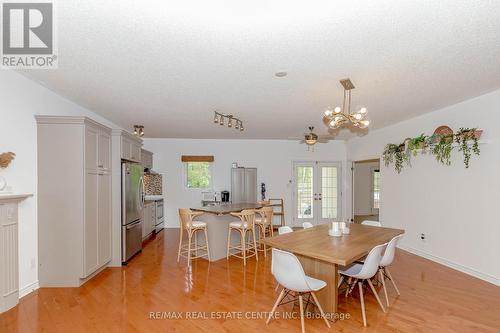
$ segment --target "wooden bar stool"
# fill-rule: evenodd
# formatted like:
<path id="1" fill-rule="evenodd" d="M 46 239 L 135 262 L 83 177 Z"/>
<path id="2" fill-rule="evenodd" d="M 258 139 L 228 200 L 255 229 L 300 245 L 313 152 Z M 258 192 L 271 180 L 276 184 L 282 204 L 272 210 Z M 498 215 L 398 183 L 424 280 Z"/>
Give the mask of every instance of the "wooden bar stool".
<path id="1" fill-rule="evenodd" d="M 207 225 L 205 222 L 197 221 L 193 221 L 193 218 L 203 214 L 203 212 L 194 212 L 189 209 L 184 209 L 179 209 L 180 225 L 180 232 L 178 254 L 177 262 L 179 262 L 181 256 L 185 257 L 188 261 L 188 265 L 190 265 L 192 259 L 203 257 L 207 257 L 210 262 L 210 255 L 207 231 Z M 205 245 L 198 246 L 195 233 L 198 231 L 203 231 L 205 236 Z M 188 239 L 188 243 L 182 246 L 183 238 L 183 229 L 187 232 Z M 192 243 L 193 235 L 195 238 L 194 247 L 192 247 Z M 198 251 L 203 251 L 202 255 L 198 255 Z M 191 252 L 194 252 L 194 256 L 191 255 Z"/>
<path id="2" fill-rule="evenodd" d="M 261 240 L 266 238 L 268 233 L 272 238 L 274 234 L 272 225 L 273 217 L 273 208 L 269 206 L 266 206 L 254 212 L 260 215 L 260 217 L 256 217 L 255 220 L 256 227 L 258 227 L 259 233 L 259 244 L 258 251 L 263 251 L 266 258 L 267 248 L 265 244 L 261 243 Z M 261 248 L 263 245 L 263 249 Z"/>
<path id="3" fill-rule="evenodd" d="M 254 228 L 255 226 L 255 212 L 252 208 L 247 210 L 244 210 L 239 213 L 229 213 L 233 216 L 237 217 L 241 220 L 229 223 L 227 243 L 227 259 L 229 259 L 229 256 L 234 256 L 243 259 L 245 266 L 246 264 L 246 259 L 253 256 L 258 260 L 255 232 Z M 237 231 L 240 235 L 241 239 L 241 245 L 231 245 L 231 231 L 233 230 Z M 250 237 L 250 233 L 252 233 L 253 243 L 251 239 L 247 240 L 247 236 Z M 237 250 L 237 252 L 230 253 L 230 250 Z M 246 255 L 248 251 L 250 254 Z M 238 255 L 239 252 L 242 255 Z"/>

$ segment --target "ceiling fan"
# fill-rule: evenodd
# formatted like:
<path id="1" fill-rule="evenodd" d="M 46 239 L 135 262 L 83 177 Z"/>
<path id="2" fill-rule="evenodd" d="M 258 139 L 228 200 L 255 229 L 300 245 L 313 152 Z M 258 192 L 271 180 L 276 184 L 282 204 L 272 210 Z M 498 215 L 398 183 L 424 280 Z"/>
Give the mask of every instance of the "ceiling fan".
<path id="1" fill-rule="evenodd" d="M 314 128 L 314 126 L 310 126 L 308 127 L 309 131 L 308 133 L 304 133 L 304 137 L 290 137 L 287 139 L 292 140 L 299 140 L 300 145 L 304 143 L 308 146 L 308 150 L 312 149 L 313 152 L 314 150 L 314 145 L 317 143 L 326 143 L 330 140 L 334 139 L 335 138 L 331 135 L 318 135 L 313 132 Z"/>

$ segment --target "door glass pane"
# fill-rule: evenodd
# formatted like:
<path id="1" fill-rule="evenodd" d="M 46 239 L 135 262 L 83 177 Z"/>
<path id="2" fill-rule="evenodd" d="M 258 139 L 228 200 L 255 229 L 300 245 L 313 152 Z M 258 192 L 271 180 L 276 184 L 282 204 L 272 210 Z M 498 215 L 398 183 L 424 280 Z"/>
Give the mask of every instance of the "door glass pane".
<path id="1" fill-rule="evenodd" d="M 375 209 L 379 209 L 380 201 L 380 174 L 379 170 L 375 170 L 373 173 L 373 208 Z"/>
<path id="2" fill-rule="evenodd" d="M 296 172 L 297 196 L 297 218 L 313 218 L 313 167 L 309 166 L 297 166 Z"/>
<path id="3" fill-rule="evenodd" d="M 329 218 L 336 219 L 338 214 L 337 207 L 338 188 L 337 183 L 338 180 L 337 175 L 337 167 L 321 167 L 321 182 L 322 186 L 321 191 L 322 195 L 321 199 L 321 210 L 322 218 Z"/>

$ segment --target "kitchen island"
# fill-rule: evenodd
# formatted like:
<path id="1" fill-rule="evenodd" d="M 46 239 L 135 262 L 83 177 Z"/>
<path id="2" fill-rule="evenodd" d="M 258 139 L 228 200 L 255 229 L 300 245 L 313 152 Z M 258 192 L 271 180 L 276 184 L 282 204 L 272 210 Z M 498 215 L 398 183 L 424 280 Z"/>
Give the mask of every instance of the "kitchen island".
<path id="1" fill-rule="evenodd" d="M 207 228 L 210 252 L 211 257 L 211 261 L 215 261 L 226 258 L 227 248 L 227 240 L 228 226 L 230 222 L 241 221 L 236 217 L 229 214 L 247 209 L 258 209 L 263 207 L 262 205 L 255 203 L 239 203 L 237 204 L 223 204 L 203 207 L 191 208 L 191 210 L 196 211 L 203 212 L 204 214 L 197 217 L 194 220 L 207 223 Z M 231 243 L 236 243 L 241 241 L 237 233 L 233 233 L 231 236 Z M 198 244 L 204 244 L 204 237 L 201 233 L 197 235 Z"/>

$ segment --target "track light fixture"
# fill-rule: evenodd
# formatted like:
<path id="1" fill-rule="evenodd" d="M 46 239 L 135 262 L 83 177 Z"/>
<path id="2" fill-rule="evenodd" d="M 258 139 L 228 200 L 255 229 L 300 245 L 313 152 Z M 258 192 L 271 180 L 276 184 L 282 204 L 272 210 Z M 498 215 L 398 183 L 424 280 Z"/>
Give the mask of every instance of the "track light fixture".
<path id="1" fill-rule="evenodd" d="M 241 131 L 245 131 L 244 130 L 243 122 L 240 119 L 236 118 L 232 115 L 228 115 L 220 113 L 216 111 L 214 111 L 214 123 L 223 126 L 225 125 L 225 119 L 227 119 L 227 127 L 229 128 L 233 128 L 233 127 L 237 130 Z"/>
<path id="2" fill-rule="evenodd" d="M 138 136 L 139 137 L 143 137 L 144 135 L 144 126 L 142 125 L 135 125 L 133 126 L 134 128 L 134 135 Z"/>

